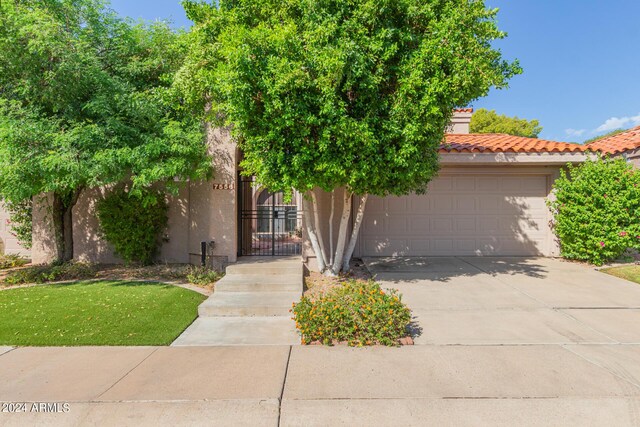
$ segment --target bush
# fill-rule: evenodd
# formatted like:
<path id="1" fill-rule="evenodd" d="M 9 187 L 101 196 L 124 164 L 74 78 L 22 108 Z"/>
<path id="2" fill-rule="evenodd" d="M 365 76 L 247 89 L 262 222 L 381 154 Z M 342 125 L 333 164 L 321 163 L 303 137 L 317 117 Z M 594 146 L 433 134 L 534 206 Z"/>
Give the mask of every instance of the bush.
<path id="1" fill-rule="evenodd" d="M 569 259 L 582 260 L 598 265 L 618 258 L 628 249 L 640 249 L 640 174 L 622 158 L 613 160 L 603 159 L 588 161 L 578 166 L 568 166 L 566 171 L 561 171 L 561 175 L 554 183 L 555 200 L 548 201 L 553 212 L 555 217 L 553 226 L 560 243 L 562 256 Z"/>
<path id="2" fill-rule="evenodd" d="M 161 234 L 165 230 L 168 220 L 167 213 L 168 207 L 163 193 L 149 189 L 143 190 L 140 194 L 132 195 L 123 189 L 116 189 L 104 199 L 99 201 L 97 205 L 97 212 L 101 230 L 106 240 L 114 246 L 114 250 L 126 263 L 137 262 L 144 264 L 151 264 L 161 242 Z"/>
<path id="3" fill-rule="evenodd" d="M 96 276 L 96 270 L 94 266 L 90 264 L 77 262 L 68 262 L 70 263 L 34 266 L 11 272 L 3 279 L 3 283 L 11 285 L 28 284 L 38 283 L 36 284 L 51 282 L 92 279 Z"/>
<path id="4" fill-rule="evenodd" d="M 18 255 L 6 254 L 8 255 L 0 255 L 0 270 L 24 266 L 28 263 L 28 260 Z"/>
<path id="5" fill-rule="evenodd" d="M 375 281 L 366 282 L 351 280 L 338 287 L 333 288 L 315 298 L 304 296 L 298 304 L 294 304 L 292 311 L 296 326 L 301 333 L 303 344 L 319 341 L 327 345 L 345 341 L 354 346 L 379 344 L 388 345 L 398 345 L 399 340 L 407 335 L 407 327 L 411 319 L 411 313 L 408 307 L 402 303 L 401 296 L 396 291 L 384 292 Z"/>
<path id="6" fill-rule="evenodd" d="M 189 283 L 198 286 L 205 286 L 213 284 L 222 278 L 223 274 L 211 269 L 204 267 L 198 267 L 192 266 L 188 271 L 186 277 Z"/>

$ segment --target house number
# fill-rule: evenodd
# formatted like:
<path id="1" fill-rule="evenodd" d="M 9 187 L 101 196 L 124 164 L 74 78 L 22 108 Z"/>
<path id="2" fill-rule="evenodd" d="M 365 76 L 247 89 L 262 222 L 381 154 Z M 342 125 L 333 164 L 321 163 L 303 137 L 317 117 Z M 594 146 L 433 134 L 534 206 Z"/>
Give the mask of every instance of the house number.
<path id="1" fill-rule="evenodd" d="M 225 183 L 214 183 L 213 185 L 213 189 L 216 190 L 231 190 L 235 189 L 235 185 L 232 183 L 233 184 Z"/>

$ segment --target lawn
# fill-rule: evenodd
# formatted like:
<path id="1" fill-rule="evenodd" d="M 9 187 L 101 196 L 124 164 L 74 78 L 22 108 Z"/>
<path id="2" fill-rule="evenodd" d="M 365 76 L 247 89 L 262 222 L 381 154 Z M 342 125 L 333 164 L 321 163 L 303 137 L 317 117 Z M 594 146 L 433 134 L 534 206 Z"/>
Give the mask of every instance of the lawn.
<path id="1" fill-rule="evenodd" d="M 198 293 L 178 287 L 159 283 L 145 283 L 126 281 L 100 281 L 96 282 L 77 282 L 69 284 L 49 285 L 0 291 L 0 345 L 35 346 L 127 345 L 169 345 L 197 316 L 197 307 L 206 297 Z"/>
<path id="2" fill-rule="evenodd" d="M 608 274 L 624 279 L 640 284 L 640 265 L 630 265 L 626 266 L 622 266 L 603 269 L 601 271 Z"/>

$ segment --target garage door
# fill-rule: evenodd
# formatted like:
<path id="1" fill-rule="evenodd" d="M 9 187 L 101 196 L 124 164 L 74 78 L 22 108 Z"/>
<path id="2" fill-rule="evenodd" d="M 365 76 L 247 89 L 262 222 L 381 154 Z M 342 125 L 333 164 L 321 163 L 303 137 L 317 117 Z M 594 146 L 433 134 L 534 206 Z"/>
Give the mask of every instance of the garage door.
<path id="1" fill-rule="evenodd" d="M 427 195 L 414 195 L 402 197 L 369 198 L 360 236 L 360 256 L 400 256 L 495 255 L 549 255 L 552 236 L 549 226 L 550 214 L 545 202 L 548 192 L 549 175 L 519 175 L 498 174 L 494 175 L 442 175 L 431 182 Z"/>

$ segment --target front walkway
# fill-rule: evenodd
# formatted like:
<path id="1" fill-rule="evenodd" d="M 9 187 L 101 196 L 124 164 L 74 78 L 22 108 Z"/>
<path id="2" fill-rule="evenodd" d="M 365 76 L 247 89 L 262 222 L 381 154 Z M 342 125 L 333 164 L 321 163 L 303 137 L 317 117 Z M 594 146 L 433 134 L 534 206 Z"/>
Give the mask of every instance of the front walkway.
<path id="1" fill-rule="evenodd" d="M 400 288 L 419 321 L 422 332 L 415 346 L 362 348 L 307 346 L 248 346 L 129 348 L 0 348 L 0 402 L 69 402 L 69 413 L 0 413 L 0 425 L 115 425 L 124 426 L 203 425 L 300 426 L 325 425 L 564 426 L 640 426 L 640 287 L 579 265 L 544 259 L 483 259 L 452 258 L 442 259 L 366 260 L 383 284 Z"/>

